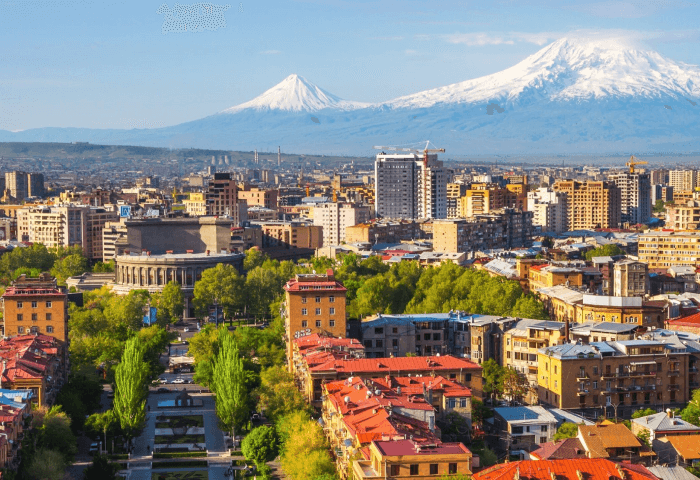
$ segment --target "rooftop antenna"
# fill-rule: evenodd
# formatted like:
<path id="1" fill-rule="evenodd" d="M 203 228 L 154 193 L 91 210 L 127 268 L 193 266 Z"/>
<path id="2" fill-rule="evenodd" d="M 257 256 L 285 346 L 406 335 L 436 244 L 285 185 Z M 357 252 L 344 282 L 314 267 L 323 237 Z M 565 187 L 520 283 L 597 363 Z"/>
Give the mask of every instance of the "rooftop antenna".
<path id="1" fill-rule="evenodd" d="M 281 165 L 281 150 L 279 145 L 278 147 L 278 151 L 277 166 L 280 167 Z"/>

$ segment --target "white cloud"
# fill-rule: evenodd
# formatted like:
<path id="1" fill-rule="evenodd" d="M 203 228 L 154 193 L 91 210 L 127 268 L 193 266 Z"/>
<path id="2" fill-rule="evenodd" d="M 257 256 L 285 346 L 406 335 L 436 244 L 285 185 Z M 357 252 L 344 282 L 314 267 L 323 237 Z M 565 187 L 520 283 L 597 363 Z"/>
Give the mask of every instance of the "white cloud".
<path id="1" fill-rule="evenodd" d="M 408 49 L 403 53 L 408 56 L 413 56 L 418 55 L 418 52 L 416 50 Z"/>
<path id="2" fill-rule="evenodd" d="M 458 44 L 463 44 L 469 46 L 500 45 L 503 44 L 514 44 L 514 41 L 505 38 L 501 35 L 493 35 L 485 33 L 459 33 L 457 34 L 451 34 L 443 36 L 449 43 Z"/>
<path id="3" fill-rule="evenodd" d="M 265 50 L 265 51 L 258 52 L 263 55 L 275 55 L 283 53 L 279 50 Z"/>

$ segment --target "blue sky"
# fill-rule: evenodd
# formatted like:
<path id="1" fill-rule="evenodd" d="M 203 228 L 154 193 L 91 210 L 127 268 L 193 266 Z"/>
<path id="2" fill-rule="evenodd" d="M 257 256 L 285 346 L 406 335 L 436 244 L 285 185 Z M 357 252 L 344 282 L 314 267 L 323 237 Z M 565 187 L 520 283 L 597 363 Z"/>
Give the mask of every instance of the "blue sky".
<path id="1" fill-rule="evenodd" d="M 215 6 L 231 5 L 223 14 L 225 28 L 210 21 L 212 30 L 162 32 L 165 15 L 157 13 L 164 1 L 0 0 L 0 129 L 14 130 L 48 126 L 104 128 L 158 127 L 200 118 L 253 98 L 294 72 L 328 91 L 348 100 L 375 102 L 496 72 L 511 66 L 556 39 L 577 31 L 610 32 L 637 40 L 675 60 L 700 65 L 699 4 L 695 1 L 645 0 L 580 2 L 576 1 L 392 1 L 334 0 L 211 2 Z M 173 10 L 176 3 L 169 1 L 168 9 Z"/>

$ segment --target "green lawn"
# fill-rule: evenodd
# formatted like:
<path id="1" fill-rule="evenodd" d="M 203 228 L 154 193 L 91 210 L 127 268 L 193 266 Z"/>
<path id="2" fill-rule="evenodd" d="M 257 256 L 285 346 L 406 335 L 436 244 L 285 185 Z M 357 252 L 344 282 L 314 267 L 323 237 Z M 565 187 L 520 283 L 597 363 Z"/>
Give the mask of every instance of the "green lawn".
<path id="1" fill-rule="evenodd" d="M 155 444 L 192 444 L 196 443 L 201 444 L 205 443 L 205 435 L 156 435 L 155 438 Z"/>
<path id="2" fill-rule="evenodd" d="M 167 421 L 157 421 L 156 428 L 181 428 L 198 427 L 203 428 L 204 424 L 203 415 L 187 415 L 185 416 L 166 416 Z"/>
<path id="3" fill-rule="evenodd" d="M 152 473 L 151 480 L 208 480 L 208 471 L 183 471 L 181 472 L 172 472 L 156 473 Z"/>

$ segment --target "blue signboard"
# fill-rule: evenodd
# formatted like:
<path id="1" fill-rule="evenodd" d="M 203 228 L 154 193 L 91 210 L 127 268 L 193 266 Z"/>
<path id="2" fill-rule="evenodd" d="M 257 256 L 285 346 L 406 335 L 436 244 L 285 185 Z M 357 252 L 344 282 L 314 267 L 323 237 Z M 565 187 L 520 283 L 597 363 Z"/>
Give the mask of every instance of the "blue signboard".
<path id="1" fill-rule="evenodd" d="M 119 208 L 119 213 L 120 217 L 130 217 L 131 215 L 131 206 L 129 205 L 121 205 Z"/>
<path id="2" fill-rule="evenodd" d="M 150 307 L 149 312 L 148 314 L 144 315 L 143 319 L 143 323 L 147 325 L 152 325 L 156 324 L 157 320 L 157 308 L 155 307 Z"/>
<path id="3" fill-rule="evenodd" d="M 211 305 L 209 308 L 209 323 L 215 323 L 217 327 L 224 322 L 223 311 L 223 307 L 218 305 Z"/>

